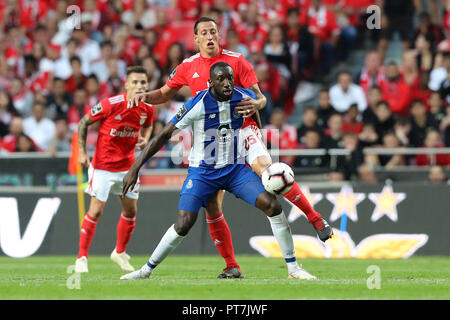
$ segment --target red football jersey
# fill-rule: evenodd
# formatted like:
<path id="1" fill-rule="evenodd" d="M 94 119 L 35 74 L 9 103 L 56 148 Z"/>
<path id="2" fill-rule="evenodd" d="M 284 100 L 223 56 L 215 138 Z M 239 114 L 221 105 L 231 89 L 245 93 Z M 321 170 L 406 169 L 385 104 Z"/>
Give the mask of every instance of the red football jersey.
<path id="1" fill-rule="evenodd" d="M 231 66 L 234 72 L 234 85 L 240 87 L 247 88 L 259 82 L 251 64 L 246 60 L 242 54 L 234 52 L 221 48 L 219 54 L 211 58 L 202 57 L 200 53 L 198 53 L 184 60 L 170 75 L 166 83 L 170 88 L 179 89 L 184 85 L 189 86 L 194 97 L 199 92 L 209 88 L 209 73 L 212 65 L 218 62 L 225 62 Z M 256 125 L 253 119 L 247 117 L 243 127 L 253 124 Z"/>
<path id="2" fill-rule="evenodd" d="M 138 107 L 128 109 L 126 93 L 124 93 L 116 96 L 104 99 L 99 103 L 92 107 L 89 113 L 90 118 L 94 121 L 102 121 L 99 130 L 96 148 L 92 164 L 94 168 L 114 172 L 124 171 L 129 170 L 135 159 L 134 149 L 138 139 L 139 130 L 144 126 L 149 126 L 153 121 L 154 106 L 141 102 Z"/>

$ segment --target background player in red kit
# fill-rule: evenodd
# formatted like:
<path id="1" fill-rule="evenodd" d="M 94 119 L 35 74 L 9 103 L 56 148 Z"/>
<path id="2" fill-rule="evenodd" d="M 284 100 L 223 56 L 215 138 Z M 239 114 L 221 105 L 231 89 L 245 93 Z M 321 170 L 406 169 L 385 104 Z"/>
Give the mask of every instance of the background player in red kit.
<path id="1" fill-rule="evenodd" d="M 130 257 L 125 250 L 134 229 L 137 206 L 139 184 L 124 196 L 121 196 L 123 176 L 127 173 L 135 159 L 135 146 L 142 150 L 151 135 L 154 107 L 142 102 L 135 108 L 127 109 L 127 101 L 137 94 L 145 92 L 148 87 L 148 77 L 145 69 L 141 65 L 127 68 L 127 79 L 125 85 L 126 92 L 103 100 L 92 108 L 90 112 L 81 119 L 78 127 L 79 141 L 79 162 L 89 168 L 89 185 L 86 190 L 91 196 L 90 206 L 82 224 L 79 245 L 79 251 L 75 266 L 75 272 L 88 272 L 88 250 L 95 233 L 96 225 L 103 212 L 109 193 L 117 194 L 123 208 L 117 228 L 117 238 L 116 247 L 111 254 L 111 259 L 115 262 L 125 271 L 133 271 L 134 269 L 129 262 Z M 95 153 L 91 164 L 85 148 L 87 127 L 97 121 L 101 121 Z"/>
<path id="2" fill-rule="evenodd" d="M 260 176 L 265 168 L 269 166 L 272 162 L 271 158 L 261 139 L 261 134 L 256 123 L 252 117 L 257 111 L 263 109 L 266 103 L 266 99 L 259 89 L 257 77 L 250 63 L 240 54 L 220 48 L 219 43 L 220 38 L 217 24 L 212 18 L 202 17 L 194 24 L 194 40 L 198 44 L 200 52 L 184 60 L 172 73 L 163 87 L 144 94 L 137 95 L 130 101 L 129 108 L 145 100 L 153 104 L 159 104 L 167 101 L 184 85 L 188 85 L 194 96 L 199 92 L 208 88 L 209 72 L 212 65 L 218 62 L 225 62 L 231 66 L 235 76 L 234 85 L 255 91 L 256 99 L 246 98 L 235 109 L 246 118 L 240 134 L 240 140 L 247 148 L 240 150 L 246 153 L 246 161 L 251 165 L 253 170 Z M 235 258 L 231 234 L 222 212 L 222 204 L 224 191 L 219 191 L 211 199 L 206 210 L 206 215 L 211 237 L 220 253 L 226 262 L 227 266 L 218 278 L 237 278 L 242 277 L 240 269 Z M 291 190 L 283 196 L 292 202 L 303 211 L 318 233 L 320 238 L 324 241 L 330 237 L 332 233 L 331 229 L 326 222 L 312 207 L 295 182 Z"/>

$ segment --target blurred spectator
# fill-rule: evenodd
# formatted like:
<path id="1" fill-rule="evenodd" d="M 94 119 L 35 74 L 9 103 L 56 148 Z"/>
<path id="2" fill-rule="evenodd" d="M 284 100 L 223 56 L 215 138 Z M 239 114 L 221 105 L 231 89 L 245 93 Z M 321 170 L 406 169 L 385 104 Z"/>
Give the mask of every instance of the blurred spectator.
<path id="1" fill-rule="evenodd" d="M 273 0 L 263 0 L 262 3 L 261 17 L 270 27 L 282 25 L 286 18 L 285 14 L 286 14 L 284 7 L 281 1 Z"/>
<path id="2" fill-rule="evenodd" d="M 370 165 L 366 163 L 364 163 L 359 166 L 358 171 L 360 179 L 363 182 L 373 184 L 377 183 L 377 180 L 375 172 L 373 166 Z"/>
<path id="3" fill-rule="evenodd" d="M 71 132 L 77 130 L 78 124 L 81 119 L 89 110 L 89 105 L 86 105 L 87 98 L 87 94 L 85 90 L 81 87 L 80 87 L 75 90 L 74 94 L 73 105 L 69 109 L 67 117 L 68 123 L 69 128 Z"/>
<path id="4" fill-rule="evenodd" d="M 294 166 L 303 168 L 301 167 L 323 168 L 328 166 L 328 160 L 327 156 L 317 155 L 305 155 L 303 156 L 298 156 L 295 161 Z M 321 136 L 320 132 L 314 129 L 309 129 L 304 136 L 304 143 L 299 146 L 300 149 L 317 149 L 321 148 Z"/>
<path id="5" fill-rule="evenodd" d="M 430 72 L 433 68 L 435 61 L 435 51 L 432 45 L 432 38 L 429 36 L 423 34 L 419 34 L 416 39 L 414 44 L 417 55 L 417 64 L 419 71 L 425 71 Z"/>
<path id="6" fill-rule="evenodd" d="M 95 75 L 91 74 L 91 75 L 87 77 L 86 82 L 85 88 L 88 96 L 86 102 L 89 106 L 93 106 L 108 95 L 107 89 L 104 82 L 102 86 Z"/>
<path id="7" fill-rule="evenodd" d="M 325 136 L 322 144 L 324 148 L 328 149 L 333 148 L 338 148 L 340 147 L 340 143 L 343 133 L 342 128 L 343 122 L 342 115 L 341 115 L 337 113 L 332 115 L 331 115 L 328 121 L 328 128 L 325 132 Z"/>
<path id="8" fill-rule="evenodd" d="M 439 127 L 440 131 L 443 132 L 444 138 L 444 142 L 446 146 L 446 147 L 450 147 L 450 104 L 448 104 L 445 109 L 446 111 L 445 116 L 442 120 Z"/>
<path id="9" fill-rule="evenodd" d="M 161 68 L 162 68 L 166 65 L 167 53 L 170 44 L 176 41 L 176 34 L 169 21 L 166 10 L 157 10 L 157 16 L 156 25 L 152 29 L 156 34 L 156 43 L 152 51 L 153 54 L 158 61 Z M 150 39 L 147 40 L 153 40 L 151 37 Z"/>
<path id="10" fill-rule="evenodd" d="M 450 51 L 447 51 L 442 54 L 442 65 L 435 68 L 431 71 L 430 76 L 430 80 L 428 84 L 429 88 L 434 91 L 439 91 L 443 82 L 450 77 Z"/>
<path id="11" fill-rule="evenodd" d="M 361 13 L 366 11 L 366 7 L 367 8 L 371 1 L 351 0 L 340 0 L 342 1 L 337 1 L 336 6 L 337 23 L 341 30 L 339 44 L 338 60 L 345 61 L 347 60 L 354 45 L 357 39 L 358 35 L 357 27 L 359 26 Z"/>
<path id="12" fill-rule="evenodd" d="M 119 60 L 115 58 L 110 58 L 112 59 L 107 60 L 107 65 L 109 77 L 101 84 L 106 92 L 104 94 L 109 96 L 113 96 L 118 94 L 123 91 L 123 85 L 126 80 L 126 76 L 120 75 L 119 66 Z"/>
<path id="13" fill-rule="evenodd" d="M 8 134 L 9 132 L 9 126 L 13 117 L 18 115 L 18 113 L 14 107 L 12 100 L 8 93 L 5 91 L 0 91 L 0 137 L 2 137 Z"/>
<path id="14" fill-rule="evenodd" d="M 271 148 L 277 148 L 281 150 L 295 149 L 297 146 L 297 132 L 295 127 L 291 125 L 286 123 L 286 117 L 284 111 L 281 109 L 275 109 L 272 113 L 270 119 L 270 124 L 264 127 L 267 131 L 267 141 Z M 292 166 L 295 160 L 295 156 L 280 156 L 280 161 Z"/>
<path id="15" fill-rule="evenodd" d="M 380 83 L 382 94 L 382 99 L 386 101 L 394 114 L 407 115 L 409 111 L 408 109 L 409 105 L 408 105 L 410 98 L 410 89 L 404 79 L 401 75 L 398 66 L 395 62 L 390 62 L 386 68 L 386 80 Z"/>
<path id="16" fill-rule="evenodd" d="M 360 86 L 352 83 L 352 77 L 349 71 L 343 71 L 338 74 L 337 83 L 330 88 L 330 101 L 334 108 L 339 112 L 346 112 L 353 103 L 357 104 L 359 110 L 362 112 L 366 109 L 367 105 L 365 94 Z"/>
<path id="17" fill-rule="evenodd" d="M 180 42 L 175 42 L 170 45 L 168 49 L 167 55 L 167 59 L 165 67 L 163 69 L 163 73 L 167 74 L 171 74 L 173 70 L 175 70 L 178 65 L 184 60 L 185 56 L 185 50 L 183 46 Z"/>
<path id="18" fill-rule="evenodd" d="M 40 60 L 39 67 L 39 71 L 42 73 L 48 72 L 54 76 L 65 80 L 70 76 L 71 72 L 71 67 L 68 58 L 61 55 L 61 47 L 58 45 L 52 43 L 48 43 L 45 50 L 47 54 Z"/>
<path id="19" fill-rule="evenodd" d="M 375 124 L 377 120 L 376 112 L 377 106 L 378 103 L 382 100 L 382 96 L 381 89 L 379 86 L 375 85 L 369 89 L 367 97 L 368 105 L 368 107 L 363 111 L 362 116 L 362 121 L 365 123 L 371 123 Z"/>
<path id="20" fill-rule="evenodd" d="M 414 147 L 419 147 L 423 145 L 427 129 L 431 127 L 437 129 L 438 124 L 434 123 L 433 119 L 426 111 L 425 104 L 420 100 L 414 100 L 411 105 L 411 113 L 412 117 L 411 121 L 410 144 Z"/>
<path id="21" fill-rule="evenodd" d="M 147 74 L 149 79 L 149 87 L 148 87 L 150 91 L 156 89 L 160 87 L 161 72 L 155 59 L 153 56 L 148 56 L 143 59 L 141 63 L 146 70 L 147 70 Z"/>
<path id="22" fill-rule="evenodd" d="M 359 142 L 360 140 L 360 145 L 362 148 L 374 146 L 378 144 L 380 140 L 374 125 L 374 124 L 370 122 L 368 123 L 364 123 L 361 132 L 358 136 Z"/>
<path id="23" fill-rule="evenodd" d="M 330 182 L 341 182 L 345 180 L 343 172 L 337 169 L 334 169 L 328 173 L 327 181 Z"/>
<path id="24" fill-rule="evenodd" d="M 286 35 L 284 29 L 280 26 L 275 25 L 270 28 L 266 43 L 263 48 L 263 51 L 268 61 L 271 62 L 274 67 L 278 69 L 280 73 L 287 83 L 291 80 L 292 61 Z"/>
<path id="25" fill-rule="evenodd" d="M 1 145 L 0 149 L 3 150 L 10 152 L 14 152 L 15 151 L 15 147 L 19 136 L 24 133 L 23 132 L 23 119 L 20 117 L 15 117 L 11 119 L 9 126 L 9 134 L 3 137 L 1 141 Z"/>
<path id="26" fill-rule="evenodd" d="M 409 138 L 411 130 L 411 123 L 409 119 L 405 117 L 401 117 L 397 119 L 396 118 L 394 125 L 394 131 L 402 146 L 409 146 L 410 144 Z"/>
<path id="27" fill-rule="evenodd" d="M 336 166 L 343 172 L 345 180 L 350 180 L 358 175 L 358 168 L 364 161 L 364 156 L 361 148 L 359 144 L 358 136 L 353 132 L 345 132 L 342 137 L 342 145 L 350 154 L 343 156 L 337 156 Z"/>
<path id="28" fill-rule="evenodd" d="M 113 43 L 110 41 L 104 41 L 101 45 L 101 55 L 98 60 L 94 61 L 91 67 L 92 72 L 96 75 L 100 82 L 106 81 L 109 77 L 109 70 L 107 64 L 109 60 L 115 57 Z M 122 60 L 118 60 L 118 73 L 120 77 L 126 76 L 126 63 Z"/>
<path id="29" fill-rule="evenodd" d="M 17 110 L 22 117 L 27 117 L 31 114 L 34 98 L 33 94 L 25 87 L 22 79 L 17 77 L 12 80 L 11 85 L 10 92 L 15 109 Z"/>
<path id="30" fill-rule="evenodd" d="M 127 23 L 130 27 L 134 27 L 138 22 L 142 25 L 144 29 L 148 29 L 153 27 L 156 23 L 156 14 L 154 9 L 148 7 L 149 2 L 145 0 L 134 0 L 133 5 L 133 9 L 125 11 L 121 16 L 122 22 Z"/>
<path id="31" fill-rule="evenodd" d="M 437 47 L 438 43 L 445 39 L 445 36 L 443 30 L 440 26 L 433 23 L 431 19 L 430 13 L 425 11 L 421 11 L 418 16 L 418 27 L 415 31 L 414 35 L 412 37 L 412 42 L 417 41 L 418 37 L 423 36 L 430 40 L 430 48 L 434 49 Z"/>
<path id="32" fill-rule="evenodd" d="M 304 136 L 308 130 L 313 129 L 318 131 L 322 135 L 323 130 L 322 129 L 317 123 L 318 118 L 317 111 L 314 107 L 306 107 L 303 111 L 302 118 L 302 125 L 297 130 L 297 136 L 301 144 L 305 144 L 304 137 Z"/>
<path id="33" fill-rule="evenodd" d="M 380 101 L 377 105 L 376 112 L 377 122 L 376 120 L 375 127 L 376 127 L 378 136 L 379 136 L 381 140 L 383 136 L 389 131 L 393 130 L 394 126 L 394 118 L 393 118 L 391 109 L 386 101 Z"/>
<path id="34" fill-rule="evenodd" d="M 226 36 L 226 41 L 225 48 L 231 51 L 241 53 L 247 60 L 249 56 L 249 54 L 248 48 L 246 45 L 239 42 L 239 37 L 237 31 L 233 28 L 231 28 L 227 31 Z"/>
<path id="35" fill-rule="evenodd" d="M 361 131 L 363 126 L 363 122 L 361 122 L 361 117 L 360 113 L 356 104 L 352 104 L 345 114 L 344 113 L 342 130 L 345 132 L 352 132 L 358 135 Z"/>
<path id="36" fill-rule="evenodd" d="M 428 102 L 429 108 L 429 114 L 432 119 L 433 122 L 439 125 L 444 118 L 445 116 L 445 111 L 443 107 L 444 105 L 443 101 L 440 96 L 439 92 L 431 92 L 431 93 L 427 102 Z"/>
<path id="37" fill-rule="evenodd" d="M 268 33 L 268 29 L 266 25 L 261 22 L 260 14 L 258 4 L 254 2 L 250 2 L 244 12 L 244 16 L 240 22 L 236 26 L 239 36 L 240 43 L 249 44 L 255 41 L 262 49 L 265 43 Z"/>
<path id="38" fill-rule="evenodd" d="M 93 63 L 101 57 L 101 52 L 99 44 L 95 41 L 90 38 L 90 25 L 92 22 L 92 16 L 87 13 L 83 13 L 81 16 L 81 28 L 73 30 L 72 34 L 72 38 L 76 40 L 78 44 L 77 50 L 77 54 L 80 58 L 82 63 L 82 71 L 85 76 L 88 76 L 92 72 L 91 68 Z"/>
<path id="39" fill-rule="evenodd" d="M 320 60 L 320 73 L 324 76 L 328 75 L 331 69 L 332 64 L 338 39 L 339 39 L 340 29 L 337 23 L 334 13 L 328 9 L 323 5 L 321 0 L 311 0 L 311 4 L 308 9 L 300 13 L 300 23 L 307 26 L 310 33 L 314 36 L 315 58 Z"/>
<path id="40" fill-rule="evenodd" d="M 381 61 L 380 55 L 378 51 L 369 51 L 365 57 L 365 63 L 359 76 L 358 75 L 359 84 L 367 96 L 369 92 L 369 89 L 375 86 L 379 86 L 385 79 L 385 68 L 382 64 L 382 59 Z"/>
<path id="41" fill-rule="evenodd" d="M 65 87 L 65 82 L 63 79 L 55 77 L 53 80 L 50 93 L 46 98 L 47 102 L 47 107 L 46 116 L 51 119 L 55 119 L 57 117 L 67 117 L 67 113 L 72 103 L 72 95 L 66 92 Z"/>
<path id="42" fill-rule="evenodd" d="M 436 164 L 441 166 L 445 166 L 450 165 L 450 154 L 438 154 L 434 155 L 424 154 L 417 154 L 415 158 L 415 164 L 419 166 L 428 166 L 432 164 L 434 165 Z M 441 141 L 441 137 L 438 131 L 434 129 L 429 129 L 426 134 L 424 141 L 424 145 L 421 147 L 428 148 L 443 148 L 444 146 Z"/>
<path id="43" fill-rule="evenodd" d="M 370 165 L 380 165 L 388 169 L 399 166 L 406 165 L 406 159 L 404 155 L 398 154 L 392 155 L 365 155 L 366 162 Z M 383 143 L 383 147 L 391 149 L 392 148 L 401 148 L 400 143 L 397 137 L 393 131 L 389 131 L 382 137 Z"/>
<path id="44" fill-rule="evenodd" d="M 22 133 L 18 136 L 14 152 L 33 152 L 42 151 L 34 144 L 33 140 L 27 135 Z"/>
<path id="45" fill-rule="evenodd" d="M 408 48 L 410 39 L 411 39 L 413 28 L 413 17 L 415 8 L 413 0 L 391 0 L 387 1 L 379 2 L 378 5 L 382 5 L 383 13 L 381 25 L 381 38 L 379 41 L 378 48 L 382 62 L 385 57 L 387 49 L 394 33 L 399 32 L 404 51 Z"/>
<path id="46" fill-rule="evenodd" d="M 318 94 L 318 99 L 317 120 L 317 124 L 323 129 L 327 128 L 328 124 L 327 125 L 329 117 L 333 114 L 337 112 L 331 104 L 330 101 L 329 89 L 327 88 L 321 88 Z"/>
<path id="47" fill-rule="evenodd" d="M 431 90 L 428 89 L 428 84 L 429 78 L 427 70 L 419 70 L 416 51 L 412 50 L 408 50 L 403 54 L 403 58 L 402 75 L 405 80 L 405 83 L 408 85 L 410 94 L 407 103 L 409 106 L 412 101 L 416 99 L 420 99 L 426 104 L 431 93 Z"/>
<path id="48" fill-rule="evenodd" d="M 54 136 L 51 141 L 49 147 L 47 151 L 51 153 L 52 156 L 55 156 L 57 152 L 71 152 L 71 135 L 66 118 L 62 117 L 59 117 L 54 120 L 55 126 L 55 132 Z"/>
<path id="49" fill-rule="evenodd" d="M 53 137 L 55 130 L 55 125 L 53 121 L 46 117 L 45 118 L 46 109 L 45 105 L 38 103 L 34 103 L 32 111 L 32 115 L 24 119 L 23 123 L 24 133 L 32 139 L 37 145 L 39 149 L 43 150 L 47 150 Z"/>
<path id="50" fill-rule="evenodd" d="M 448 178 L 445 172 L 443 167 L 438 165 L 435 165 L 430 167 L 428 177 L 429 181 L 433 183 L 443 183 L 447 182 Z"/>
<path id="51" fill-rule="evenodd" d="M 252 42 L 249 47 L 249 61 L 252 65 L 255 71 L 255 73 L 258 79 L 260 89 L 267 99 L 266 107 L 261 111 L 263 119 L 266 123 L 268 122 L 273 109 L 275 106 L 282 107 L 279 102 L 283 94 L 282 91 L 285 89 L 281 87 L 281 76 L 277 69 L 273 67 L 271 63 L 267 61 L 262 51 L 262 47 L 256 42 Z"/>
<path id="52" fill-rule="evenodd" d="M 79 87 L 84 87 L 86 83 L 86 79 L 87 79 L 85 75 L 83 75 L 81 67 L 81 61 L 79 57 L 78 56 L 74 56 L 70 58 L 70 61 L 72 72 L 71 76 L 65 81 L 65 89 L 68 93 L 73 94 L 74 91 Z"/>

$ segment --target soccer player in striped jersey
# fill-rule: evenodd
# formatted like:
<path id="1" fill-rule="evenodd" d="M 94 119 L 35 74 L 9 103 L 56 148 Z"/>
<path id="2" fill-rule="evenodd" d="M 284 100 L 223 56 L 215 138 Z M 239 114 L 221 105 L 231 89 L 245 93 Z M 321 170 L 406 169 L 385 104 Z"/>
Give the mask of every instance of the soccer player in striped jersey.
<path id="1" fill-rule="evenodd" d="M 201 91 L 183 105 L 172 119 L 156 137 L 149 142 L 125 176 L 123 183 L 123 195 L 134 188 L 138 180 L 138 173 L 143 164 L 164 146 L 168 142 L 175 130 L 192 127 L 194 140 L 189 159 L 189 169 L 180 194 L 177 221 L 167 231 L 157 246 L 146 264 L 140 269 L 122 276 L 121 279 L 128 280 L 148 278 L 156 267 L 177 247 L 195 223 L 200 207 L 207 206 L 212 196 L 220 190 L 225 189 L 251 205 L 256 207 L 266 214 L 270 222 L 273 233 L 281 249 L 287 265 L 289 278 L 312 280 L 316 278 L 303 269 L 297 263 L 292 236 L 288 222 L 276 197 L 265 190 L 259 176 L 246 165 L 245 156 L 238 151 L 240 144 L 240 131 L 245 120 L 238 110 L 238 103 L 248 97 L 255 97 L 252 91 L 234 86 L 234 71 L 226 62 L 217 62 L 210 68 L 210 89 Z"/>
<path id="2" fill-rule="evenodd" d="M 253 169 L 259 176 L 273 162 L 262 140 L 262 136 L 254 119 L 257 114 L 266 104 L 266 99 L 259 89 L 257 77 L 251 65 L 241 54 L 229 51 L 219 47 L 219 39 L 218 26 L 212 18 L 203 17 L 196 21 L 194 28 L 194 39 L 199 47 L 199 52 L 182 62 L 172 73 L 163 87 L 144 94 L 136 95 L 129 103 L 129 108 L 144 100 L 154 105 L 166 102 L 184 85 L 188 85 L 194 97 L 201 91 L 209 88 L 209 71 L 212 65 L 220 61 L 228 63 L 234 71 L 234 85 L 252 90 L 256 96 L 244 98 L 236 108 L 236 112 L 243 115 L 245 119 L 240 139 L 245 147 L 246 159 Z M 211 236 L 214 243 L 227 265 L 218 278 L 241 278 L 241 271 L 235 257 L 230 230 L 222 212 L 223 191 L 218 191 L 212 198 L 206 210 L 207 221 Z M 287 199 L 302 210 L 318 234 L 321 240 L 325 241 L 332 235 L 332 229 L 321 216 L 310 204 L 295 182 L 290 191 L 283 195 Z"/>
<path id="3" fill-rule="evenodd" d="M 139 185 L 122 196 L 122 179 L 135 160 L 135 147 L 142 149 L 148 142 L 152 129 L 154 106 L 142 102 L 135 108 L 131 109 L 127 108 L 127 101 L 135 95 L 146 91 L 148 87 L 148 78 L 145 67 L 140 66 L 128 67 L 125 85 L 126 92 L 113 97 L 104 99 L 94 106 L 80 121 L 78 126 L 79 146 L 79 162 L 89 168 L 89 185 L 85 191 L 91 196 L 89 209 L 85 216 L 82 224 L 79 243 L 79 251 L 75 266 L 75 272 L 88 272 L 88 251 L 96 230 L 96 226 L 103 212 L 109 193 L 118 194 L 122 209 L 117 229 L 117 239 L 116 246 L 111 255 L 111 260 L 118 264 L 124 272 L 135 270 L 129 262 L 130 257 L 126 252 L 126 247 L 130 239 L 135 226 Z M 101 120 L 95 154 L 91 162 L 85 148 L 88 125 Z"/>

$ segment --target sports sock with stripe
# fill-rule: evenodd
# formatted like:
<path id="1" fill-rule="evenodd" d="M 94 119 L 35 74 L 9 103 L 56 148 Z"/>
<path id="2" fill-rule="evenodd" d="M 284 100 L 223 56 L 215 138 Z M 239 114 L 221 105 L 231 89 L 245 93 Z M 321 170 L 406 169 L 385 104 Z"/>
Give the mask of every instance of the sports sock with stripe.
<path id="1" fill-rule="evenodd" d="M 180 236 L 175 230 L 173 224 L 166 232 L 153 252 L 147 264 L 147 266 L 153 269 L 165 259 L 181 242 L 184 238 L 184 236 Z"/>
<path id="2" fill-rule="evenodd" d="M 210 235 L 217 249 L 226 262 L 227 268 L 235 267 L 239 268 L 235 257 L 231 233 L 228 225 L 224 217 L 222 211 L 219 215 L 212 217 L 206 216 L 207 223 L 209 228 Z"/>
<path id="3" fill-rule="evenodd" d="M 317 227 L 319 227 L 314 224 L 321 223 L 321 215 L 313 208 L 308 200 L 305 196 L 296 182 L 294 182 L 293 186 L 287 193 L 282 195 L 284 197 L 300 209 L 306 216 L 309 222 Z"/>
<path id="4" fill-rule="evenodd" d="M 79 249 L 78 258 L 84 256 L 88 257 L 88 253 L 90 245 L 95 234 L 96 227 L 99 219 L 96 219 L 90 216 L 88 212 L 87 212 L 83 221 L 81 228 L 79 243 Z"/>
<path id="5" fill-rule="evenodd" d="M 121 253 L 125 251 L 126 251 L 126 247 L 130 239 L 135 226 L 136 217 L 126 217 L 122 211 L 117 227 L 117 232 L 116 251 L 117 253 Z"/>
<path id="6" fill-rule="evenodd" d="M 268 217 L 273 233 L 279 245 L 286 262 L 288 268 L 288 272 L 292 272 L 296 270 L 298 266 L 296 259 L 294 245 L 290 227 L 283 211 L 281 214 L 272 217 Z"/>

